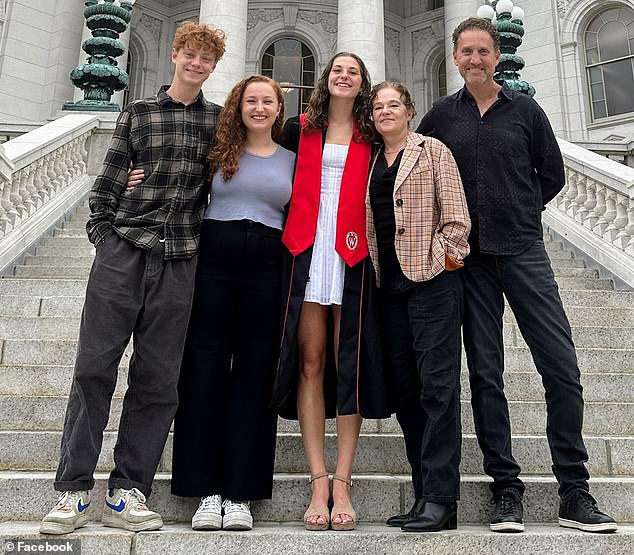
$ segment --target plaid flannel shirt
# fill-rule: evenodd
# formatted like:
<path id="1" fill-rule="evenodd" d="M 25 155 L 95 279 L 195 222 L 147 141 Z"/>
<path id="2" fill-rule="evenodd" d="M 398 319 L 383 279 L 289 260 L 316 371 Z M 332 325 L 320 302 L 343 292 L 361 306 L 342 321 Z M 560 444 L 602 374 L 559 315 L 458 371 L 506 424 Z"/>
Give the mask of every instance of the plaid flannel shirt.
<path id="1" fill-rule="evenodd" d="M 394 186 L 395 250 L 403 272 L 408 279 L 418 282 L 431 279 L 446 269 L 452 270 L 462 266 L 462 262 L 469 252 L 468 238 L 471 225 L 460 175 L 451 152 L 438 140 L 409 131 Z M 380 269 L 378 265 L 378 249 L 368 188 L 366 207 L 368 246 L 377 275 L 377 282 L 380 283 Z"/>
<path id="2" fill-rule="evenodd" d="M 151 249 L 160 239 L 165 241 L 165 259 L 188 258 L 196 254 L 202 221 L 206 204 L 210 178 L 207 157 L 213 140 L 217 118 L 221 107 L 207 101 L 201 93 L 193 103 L 187 106 L 170 98 L 164 85 L 156 96 L 129 104 L 119 116 L 110 147 L 105 157 L 102 169 L 92 188 L 89 200 L 91 214 L 86 229 L 93 245 L 102 240 L 112 229 L 125 240 L 140 248 Z M 136 169 L 145 169 L 144 181 L 131 191 L 126 191 L 129 163 Z"/>

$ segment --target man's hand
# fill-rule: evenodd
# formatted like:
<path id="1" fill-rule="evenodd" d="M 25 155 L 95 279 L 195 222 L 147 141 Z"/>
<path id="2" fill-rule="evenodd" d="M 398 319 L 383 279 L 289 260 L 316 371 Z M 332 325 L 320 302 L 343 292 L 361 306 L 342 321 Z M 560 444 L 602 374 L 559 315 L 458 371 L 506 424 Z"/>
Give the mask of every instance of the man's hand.
<path id="1" fill-rule="evenodd" d="M 126 192 L 131 192 L 137 186 L 141 184 L 144 178 L 144 169 L 132 169 L 132 167 L 128 173 L 128 179 L 127 183 Z"/>

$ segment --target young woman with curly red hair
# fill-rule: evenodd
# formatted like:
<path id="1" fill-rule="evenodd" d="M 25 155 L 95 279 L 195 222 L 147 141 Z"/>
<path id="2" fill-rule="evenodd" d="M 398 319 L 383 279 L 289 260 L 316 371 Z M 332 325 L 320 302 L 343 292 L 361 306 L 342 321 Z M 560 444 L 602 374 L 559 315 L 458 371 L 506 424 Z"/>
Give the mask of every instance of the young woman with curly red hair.
<path id="1" fill-rule="evenodd" d="M 202 228 L 192 310 L 179 383 L 179 407 L 175 417 L 172 477 L 172 492 L 177 495 L 202 498 L 191 526 L 197 530 L 229 529 L 246 530 L 252 527 L 250 500 L 270 498 L 272 491 L 277 415 L 269 406 L 279 348 L 282 252 L 281 240 L 285 206 L 290 198 L 295 155 L 277 144 L 282 129 L 283 113 L 282 92 L 275 81 L 260 75 L 254 75 L 239 82 L 229 94 L 217 125 L 215 145 L 210 154 L 213 175 L 210 199 Z"/>

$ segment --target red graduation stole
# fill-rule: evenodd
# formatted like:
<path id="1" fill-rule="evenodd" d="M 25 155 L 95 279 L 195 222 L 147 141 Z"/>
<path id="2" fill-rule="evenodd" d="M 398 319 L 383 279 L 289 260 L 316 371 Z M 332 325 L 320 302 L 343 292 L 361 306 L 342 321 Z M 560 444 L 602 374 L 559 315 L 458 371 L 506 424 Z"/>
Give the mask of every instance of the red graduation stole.
<path id="1" fill-rule="evenodd" d="M 288 218 L 283 232 L 282 241 L 292 254 L 296 256 L 313 245 L 316 231 L 321 189 L 322 149 L 322 130 L 316 129 L 304 132 L 305 114 L 300 114 L 301 129 L 296 167 Z M 355 124 L 343 171 L 338 205 L 335 249 L 348 266 L 353 266 L 368 255 L 366 232 L 366 213 L 365 200 L 371 150 L 370 144 L 353 140 L 358 131 Z"/>

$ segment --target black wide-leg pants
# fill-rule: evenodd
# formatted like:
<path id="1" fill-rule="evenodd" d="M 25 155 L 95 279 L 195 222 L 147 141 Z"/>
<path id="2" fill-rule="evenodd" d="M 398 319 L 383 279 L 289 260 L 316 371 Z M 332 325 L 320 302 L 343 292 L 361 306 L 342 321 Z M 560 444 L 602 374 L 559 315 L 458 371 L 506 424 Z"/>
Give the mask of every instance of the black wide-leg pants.
<path id="1" fill-rule="evenodd" d="M 202 231 L 192 311 L 179 382 L 179 407 L 175 418 L 174 435 L 172 493 L 183 496 L 205 496 L 215 494 L 234 500 L 252 500 L 270 498 L 272 493 L 277 417 L 269 407 L 280 341 L 279 320 L 281 297 L 281 231 L 248 220 L 228 221 L 205 220 Z"/>

